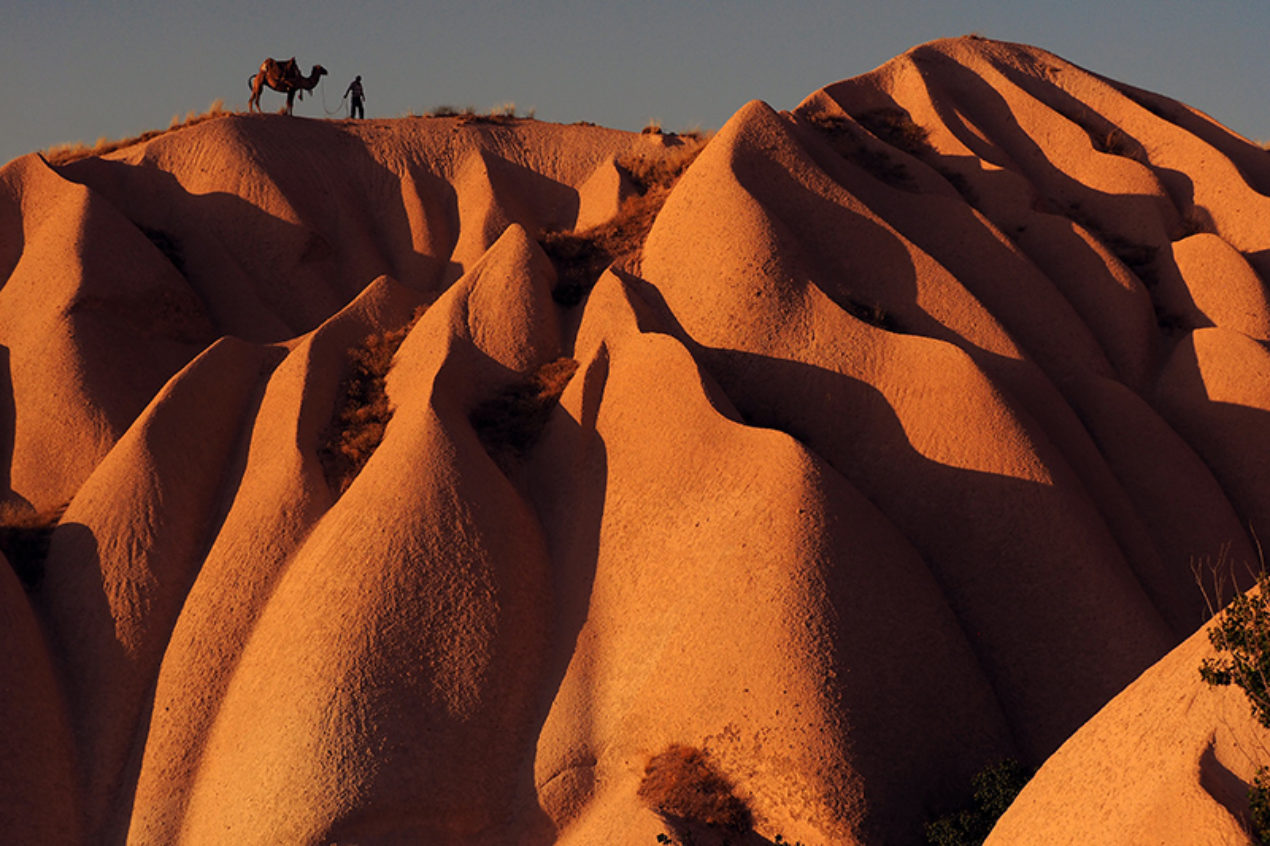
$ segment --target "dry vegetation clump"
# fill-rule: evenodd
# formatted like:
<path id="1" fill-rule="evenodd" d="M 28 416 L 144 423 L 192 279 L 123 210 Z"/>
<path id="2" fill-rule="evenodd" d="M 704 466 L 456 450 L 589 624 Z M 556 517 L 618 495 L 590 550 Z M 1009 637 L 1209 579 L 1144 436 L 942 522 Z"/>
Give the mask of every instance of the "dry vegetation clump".
<path id="1" fill-rule="evenodd" d="M 39 513 L 33 510 L 21 512 L 0 514 L 0 551 L 5 555 L 22 585 L 29 590 L 37 589 L 43 580 L 44 568 L 53 532 L 66 510 L 68 503 Z"/>
<path id="2" fill-rule="evenodd" d="M 98 139 L 92 147 L 81 142 L 57 145 L 46 150 L 43 154 L 44 159 L 51 165 L 62 165 L 88 157 L 104 155 L 119 149 L 147 141 L 172 131 L 187 128 L 214 119 L 231 115 L 235 112 L 225 109 L 223 100 L 217 99 L 211 105 L 208 110 L 202 113 L 189 112 L 183 120 L 179 115 L 174 115 L 168 128 L 164 130 L 150 130 L 131 138 L 112 141 L 103 137 Z"/>
<path id="3" fill-rule="evenodd" d="M 881 140 L 916 157 L 920 157 L 930 150 L 928 138 L 930 132 L 914 121 L 906 110 L 895 108 L 879 108 L 861 112 L 852 116 L 857 122 Z"/>
<path id="4" fill-rule="evenodd" d="M 514 102 L 506 102 L 491 109 L 485 114 L 478 113 L 475 107 L 469 105 L 459 108 L 449 104 L 437 106 L 425 112 L 425 117 L 442 118 L 458 118 L 458 125 L 479 124 L 492 124 L 505 125 L 521 120 L 535 120 L 536 110 L 532 107 L 520 113 Z"/>
<path id="5" fill-rule="evenodd" d="M 753 817 L 747 805 L 733 793 L 734 789 L 727 779 L 713 768 L 700 749 L 674 743 L 663 752 L 651 757 L 636 796 L 680 832 L 690 831 L 693 826 L 704 826 L 717 832 L 744 832 L 753 828 Z"/>
<path id="6" fill-rule="evenodd" d="M 877 140 L 926 162 L 952 186 L 969 205 L 977 205 L 980 197 L 963 174 L 941 162 L 940 157 L 930 143 L 928 130 L 913 121 L 907 111 L 897 108 L 880 108 L 862 112 L 850 118 L 818 114 L 807 117 L 807 121 L 824 135 L 841 155 L 857 164 L 888 185 L 908 191 L 917 191 L 917 184 L 905 166 L 864 136 L 859 128 L 863 128 Z"/>
<path id="7" fill-rule="evenodd" d="M 321 438 L 318 454 L 328 485 L 337 497 L 346 490 L 381 442 L 393 410 L 386 393 L 386 377 L 398 348 L 425 309 L 420 307 L 406 325 L 392 330 L 383 330 L 369 334 L 355 347 L 350 350 L 347 373 L 343 379 L 332 418 Z"/>
<path id="8" fill-rule="evenodd" d="M 1100 152 L 1131 159 L 1143 163 L 1147 163 L 1147 157 L 1145 151 L 1139 143 L 1129 137 L 1122 130 L 1114 127 L 1104 133 L 1088 130 L 1094 148 Z"/>
<path id="9" fill-rule="evenodd" d="M 703 149 L 709 137 L 706 133 L 694 132 L 669 136 L 670 146 L 632 151 L 618 160 L 617 165 L 630 179 L 638 193 L 626 199 L 612 219 L 586 230 L 575 232 L 546 232 L 540 238 L 540 243 L 554 264 L 558 279 L 552 295 L 556 302 L 568 306 L 579 304 L 608 265 L 635 257 L 641 249 L 653 222 L 674 185 Z"/>
<path id="10" fill-rule="evenodd" d="M 578 362 L 571 358 L 563 357 L 543 365 L 532 373 L 526 374 L 474 408 L 469 415 L 469 421 L 486 450 L 502 468 L 507 469 L 517 460 L 524 457 L 537 441 L 548 421 L 552 410 L 578 366 Z"/>
<path id="11" fill-rule="evenodd" d="M 859 127 L 846 117 L 816 114 L 807 118 L 808 123 L 820 132 L 838 154 L 861 167 L 883 183 L 902 190 L 915 191 L 916 185 L 906 166 L 865 138 Z"/>

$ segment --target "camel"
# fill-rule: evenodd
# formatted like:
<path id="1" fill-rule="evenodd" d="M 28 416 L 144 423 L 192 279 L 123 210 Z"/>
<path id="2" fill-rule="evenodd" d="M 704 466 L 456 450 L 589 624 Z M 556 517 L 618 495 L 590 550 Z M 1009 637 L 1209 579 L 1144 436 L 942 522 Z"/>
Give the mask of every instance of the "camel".
<path id="1" fill-rule="evenodd" d="M 302 76 L 297 61 L 294 57 L 281 63 L 271 58 L 266 58 L 257 73 L 249 77 L 248 83 L 252 93 L 249 102 L 249 111 L 260 110 L 259 101 L 263 88 L 267 86 L 287 95 L 286 114 L 292 114 L 294 98 L 298 92 L 310 91 L 318 84 L 320 77 L 328 73 L 321 65 L 315 64 L 308 77 Z"/>

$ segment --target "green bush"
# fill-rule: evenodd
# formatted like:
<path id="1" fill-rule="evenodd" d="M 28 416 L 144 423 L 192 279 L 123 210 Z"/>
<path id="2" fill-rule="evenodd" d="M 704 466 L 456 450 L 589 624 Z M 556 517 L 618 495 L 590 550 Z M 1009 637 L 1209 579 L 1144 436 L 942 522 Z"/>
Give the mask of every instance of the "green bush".
<path id="1" fill-rule="evenodd" d="M 1270 728 L 1270 690 L 1266 684 L 1270 674 L 1270 605 L 1267 596 L 1270 585 L 1270 575 L 1263 569 L 1257 576 L 1255 592 L 1250 590 L 1234 597 L 1214 625 L 1208 629 L 1208 639 L 1219 655 L 1215 658 L 1204 658 L 1199 669 L 1200 676 L 1207 683 L 1214 686 L 1236 685 L 1243 690 L 1249 702 L 1252 715 L 1264 727 Z M 1270 767 L 1262 766 L 1258 770 L 1248 791 L 1252 833 L 1261 843 L 1270 846 Z"/>
<path id="2" fill-rule="evenodd" d="M 1270 675 L 1270 610 L 1267 606 L 1267 591 L 1270 587 L 1270 577 L 1264 571 L 1257 578 L 1258 591 L 1239 594 L 1231 601 L 1215 625 L 1208 630 L 1208 638 L 1220 657 L 1204 659 L 1199 670 L 1201 678 L 1210 685 L 1221 686 L 1236 685 L 1243 689 L 1249 701 L 1252 714 L 1262 726 L 1270 728 L 1270 692 L 1267 688 L 1267 679 Z"/>
<path id="3" fill-rule="evenodd" d="M 973 806 L 942 817 L 926 826 L 925 832 L 929 846 L 978 846 L 985 841 L 997 821 L 1017 796 L 1031 776 L 1017 760 L 1005 759 L 984 769 L 972 778 Z"/>
<path id="4" fill-rule="evenodd" d="M 1248 792 L 1252 830 L 1260 843 L 1270 846 L 1270 767 L 1263 766 L 1258 769 L 1253 783 Z"/>

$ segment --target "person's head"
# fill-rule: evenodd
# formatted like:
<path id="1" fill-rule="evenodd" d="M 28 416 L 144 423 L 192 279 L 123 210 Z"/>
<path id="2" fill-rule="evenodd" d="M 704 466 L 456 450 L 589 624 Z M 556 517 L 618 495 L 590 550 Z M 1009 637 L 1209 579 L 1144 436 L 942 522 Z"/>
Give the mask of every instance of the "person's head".
<path id="1" fill-rule="evenodd" d="M 359 75 L 357 75 L 355 79 L 356 82 L 360 82 L 361 80 L 361 76 Z"/>

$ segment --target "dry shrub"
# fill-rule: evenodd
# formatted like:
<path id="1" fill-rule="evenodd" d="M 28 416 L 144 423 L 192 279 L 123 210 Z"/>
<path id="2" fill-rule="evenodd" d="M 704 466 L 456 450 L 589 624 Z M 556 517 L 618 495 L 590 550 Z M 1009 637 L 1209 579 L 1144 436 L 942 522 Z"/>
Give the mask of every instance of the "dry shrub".
<path id="1" fill-rule="evenodd" d="M 386 377 L 398 348 L 424 310 L 420 307 L 406 325 L 396 329 L 374 332 L 366 336 L 361 343 L 349 351 L 349 361 L 331 421 L 324 432 L 317 451 L 329 487 L 338 497 L 346 490 L 379 445 L 393 412 L 386 391 Z"/>
<path id="2" fill-rule="evenodd" d="M 732 784 L 712 767 L 700 749 L 674 743 L 649 761 L 637 794 L 649 807 L 670 822 L 693 823 L 739 832 L 753 827 L 752 814 L 744 802 L 734 795 Z"/>
<path id="3" fill-rule="evenodd" d="M 23 586 L 29 590 L 38 588 L 42 580 L 52 534 L 67 508 L 67 503 L 55 508 L 39 512 L 32 510 L 0 515 L 0 547 Z"/>
<path id="4" fill-rule="evenodd" d="M 638 254 L 656 217 L 674 185 L 707 143 L 708 135 L 697 132 L 686 136 L 670 136 L 672 142 L 669 146 L 631 151 L 617 161 L 617 166 L 626 173 L 638 192 L 625 200 L 613 218 L 592 228 L 578 232 L 546 232 L 539 240 L 554 264 L 559 278 L 552 297 L 560 304 L 570 306 L 579 304 L 608 265 L 632 258 Z"/>
<path id="5" fill-rule="evenodd" d="M 223 100 L 217 99 L 210 105 L 208 110 L 202 113 L 189 112 L 183 120 L 175 114 L 167 130 L 149 130 L 131 138 L 112 141 L 103 137 L 98 139 L 94 146 L 90 147 L 80 142 L 57 145 L 45 151 L 42 155 L 50 165 L 61 165 L 92 156 L 100 156 L 136 144 L 144 142 L 173 131 L 190 127 L 206 121 L 235 114 L 225 108 Z"/>
<path id="6" fill-rule="evenodd" d="M 896 108 L 879 108 L 861 112 L 853 116 L 856 121 L 881 140 L 912 155 L 919 157 L 930 151 L 927 129 L 914 122 L 906 110 Z"/>
<path id="7" fill-rule="evenodd" d="M 566 385 L 578 367 L 578 361 L 566 357 L 552 361 L 506 386 L 494 396 L 476 406 L 469 416 L 469 421 L 487 451 L 502 468 L 507 469 L 517 460 L 524 457 L 537 441 Z"/>

